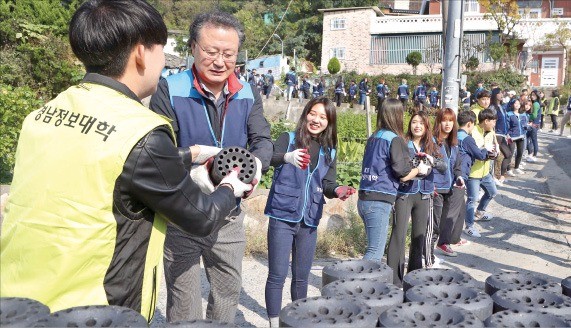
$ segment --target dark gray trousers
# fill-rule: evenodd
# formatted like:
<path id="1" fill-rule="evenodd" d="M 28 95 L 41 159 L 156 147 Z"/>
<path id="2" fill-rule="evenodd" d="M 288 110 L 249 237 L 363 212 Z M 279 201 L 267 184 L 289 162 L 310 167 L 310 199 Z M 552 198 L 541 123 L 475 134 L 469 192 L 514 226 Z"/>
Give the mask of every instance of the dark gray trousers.
<path id="1" fill-rule="evenodd" d="M 226 224 L 218 231 L 207 237 L 201 238 L 193 237 L 181 231 L 172 225 L 168 224 L 164 250 L 164 263 L 167 292 L 167 305 L 166 314 L 168 322 L 186 321 L 196 319 L 203 319 L 202 308 L 200 259 L 202 258 L 206 276 L 210 284 L 210 290 L 206 312 L 206 319 L 224 322 L 233 323 L 235 318 L 241 289 L 241 282 L 242 262 L 245 246 L 244 211 L 236 219 Z"/>

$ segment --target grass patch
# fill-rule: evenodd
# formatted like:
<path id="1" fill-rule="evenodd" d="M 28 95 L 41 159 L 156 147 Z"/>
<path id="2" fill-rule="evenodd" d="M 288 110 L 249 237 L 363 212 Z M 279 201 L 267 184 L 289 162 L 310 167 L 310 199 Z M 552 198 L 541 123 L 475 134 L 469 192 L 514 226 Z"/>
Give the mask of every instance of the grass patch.
<path id="1" fill-rule="evenodd" d="M 357 213 L 355 209 L 351 208 L 347 218 L 348 220 L 348 224 L 341 228 L 325 232 L 318 235 L 316 250 L 316 258 L 331 257 L 335 257 L 339 256 L 352 258 L 361 257 L 366 248 L 367 242 L 363 221 Z"/>
<path id="2" fill-rule="evenodd" d="M 348 224 L 341 228 L 318 233 L 315 258 L 329 258 L 333 257 L 348 258 L 361 258 L 365 252 L 367 244 L 367 239 L 363 222 L 353 206 L 349 212 L 347 218 Z M 246 228 L 246 242 L 245 255 L 252 257 L 260 257 L 267 258 L 267 230 L 262 231 Z M 409 222 L 405 245 L 407 254 L 411 239 L 411 222 Z M 391 214 L 389 230 L 388 230 L 386 247 L 388 247 L 389 240 L 392 228 L 392 214 Z"/>

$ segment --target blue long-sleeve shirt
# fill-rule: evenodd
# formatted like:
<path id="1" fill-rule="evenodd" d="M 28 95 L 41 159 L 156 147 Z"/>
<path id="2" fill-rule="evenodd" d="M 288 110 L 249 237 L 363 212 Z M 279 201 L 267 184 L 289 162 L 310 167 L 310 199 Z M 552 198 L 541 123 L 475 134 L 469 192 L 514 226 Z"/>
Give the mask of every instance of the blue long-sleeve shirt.
<path id="1" fill-rule="evenodd" d="M 462 177 L 466 182 L 470 174 L 471 168 L 475 161 L 476 160 L 485 160 L 487 157 L 487 150 L 484 148 L 479 148 L 477 145 L 475 140 L 472 136 L 468 135 L 461 143 L 460 148 L 460 153 L 462 156 Z"/>

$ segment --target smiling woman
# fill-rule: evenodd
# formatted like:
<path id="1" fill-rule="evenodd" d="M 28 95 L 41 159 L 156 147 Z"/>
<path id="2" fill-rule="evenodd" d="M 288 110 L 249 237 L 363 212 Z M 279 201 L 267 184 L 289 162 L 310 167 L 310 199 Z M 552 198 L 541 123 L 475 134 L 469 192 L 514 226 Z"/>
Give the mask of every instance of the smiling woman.
<path id="1" fill-rule="evenodd" d="M 356 191 L 351 187 L 338 185 L 336 181 L 336 151 L 337 143 L 336 112 L 333 102 L 324 96 L 309 100 L 303 111 L 295 132 L 283 133 L 276 142 L 271 163 L 275 170 L 272 185 L 264 213 L 269 216 L 268 233 L 268 262 L 269 272 L 266 284 L 266 305 L 271 327 L 278 327 L 278 315 L 281 308 L 283 286 L 288 272 L 290 253 L 292 257 L 292 301 L 307 297 L 308 278 L 315 251 L 317 239 L 317 227 L 322 216 L 324 197 L 345 200 Z"/>

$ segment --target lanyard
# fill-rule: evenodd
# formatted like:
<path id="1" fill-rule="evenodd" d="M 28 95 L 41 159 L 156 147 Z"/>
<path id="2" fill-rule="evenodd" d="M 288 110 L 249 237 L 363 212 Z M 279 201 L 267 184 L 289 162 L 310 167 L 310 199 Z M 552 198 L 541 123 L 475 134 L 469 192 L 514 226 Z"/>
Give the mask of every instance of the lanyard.
<path id="1" fill-rule="evenodd" d="M 221 141 L 219 142 L 216 137 L 212 128 L 212 124 L 210 120 L 204 99 L 201 96 L 201 100 L 205 115 L 207 119 L 209 124 L 208 126 L 212 137 L 216 147 L 221 148 L 224 142 L 225 120 L 225 117 L 222 127 L 221 137 Z"/>

